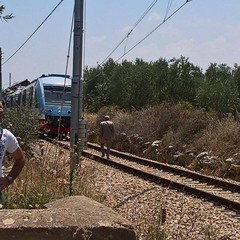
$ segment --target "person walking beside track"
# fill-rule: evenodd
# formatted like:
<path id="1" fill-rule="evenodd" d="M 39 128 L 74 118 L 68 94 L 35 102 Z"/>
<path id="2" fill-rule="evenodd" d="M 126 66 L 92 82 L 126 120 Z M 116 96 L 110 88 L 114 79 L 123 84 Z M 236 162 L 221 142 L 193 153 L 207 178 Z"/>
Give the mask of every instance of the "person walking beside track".
<path id="1" fill-rule="evenodd" d="M 0 128 L 0 208 L 4 207 L 3 206 L 3 199 L 2 190 L 3 190 L 11 185 L 16 178 L 18 177 L 22 170 L 25 164 L 25 157 L 23 152 L 19 145 L 17 140 L 16 138 L 9 130 Z M 10 171 L 7 176 L 4 176 L 2 170 L 3 159 L 6 152 L 6 151 L 10 153 L 14 161 L 14 163 Z M 0 121 L 3 117 L 3 105 L 1 101 L 0 102 Z"/>
<path id="2" fill-rule="evenodd" d="M 110 121 L 110 118 L 107 114 L 104 118 L 104 122 L 103 120 L 100 124 L 100 133 L 101 147 L 102 157 L 106 156 L 105 155 L 104 145 L 106 144 L 107 149 L 106 153 L 107 159 L 109 159 L 110 151 L 110 150 L 112 139 L 114 135 L 114 125 L 112 121 Z"/>

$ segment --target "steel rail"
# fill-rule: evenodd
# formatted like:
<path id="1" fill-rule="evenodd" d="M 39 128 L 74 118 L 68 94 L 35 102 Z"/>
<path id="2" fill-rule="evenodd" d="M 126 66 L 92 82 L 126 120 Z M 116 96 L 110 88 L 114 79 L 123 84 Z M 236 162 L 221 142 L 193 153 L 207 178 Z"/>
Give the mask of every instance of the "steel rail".
<path id="1" fill-rule="evenodd" d="M 240 193 L 240 183 L 238 184 L 233 183 L 228 181 L 216 178 L 185 169 L 177 167 L 173 165 L 162 163 L 152 160 L 140 157 L 130 154 L 111 149 L 110 153 L 115 156 L 122 158 L 127 159 L 134 162 L 143 164 L 144 165 L 155 168 L 164 170 L 173 173 L 180 175 L 182 174 L 182 175 L 193 178 L 194 180 L 198 180 L 204 182 L 210 183 L 222 188 L 235 191 Z M 88 147 L 94 149 L 98 151 L 100 151 L 100 146 L 96 144 L 90 143 L 88 143 Z"/>
<path id="2" fill-rule="evenodd" d="M 239 185 L 234 183 L 219 179 L 212 178 L 212 177 L 193 172 L 155 161 L 139 157 L 111 149 L 111 154 L 114 156 L 149 167 L 152 167 L 159 170 L 163 170 L 169 173 L 173 173 L 180 176 L 189 177 L 190 182 L 188 184 L 177 181 L 158 175 L 154 173 L 136 168 L 120 162 L 113 159 L 109 160 L 101 157 L 99 153 L 91 153 L 90 148 L 100 152 L 100 146 L 96 144 L 88 143 L 89 150 L 85 150 L 82 152 L 82 156 L 102 163 L 121 170 L 132 174 L 142 178 L 165 186 L 169 188 L 179 190 L 197 197 L 205 199 L 219 205 L 240 213 L 240 202 L 215 194 L 212 192 L 201 189 L 191 185 L 191 181 L 200 180 L 208 185 L 205 187 L 221 187 L 224 194 L 224 189 L 230 189 L 232 192 L 239 193 Z M 70 146 L 65 143 L 56 142 L 61 146 L 67 149 L 70 149 Z"/>

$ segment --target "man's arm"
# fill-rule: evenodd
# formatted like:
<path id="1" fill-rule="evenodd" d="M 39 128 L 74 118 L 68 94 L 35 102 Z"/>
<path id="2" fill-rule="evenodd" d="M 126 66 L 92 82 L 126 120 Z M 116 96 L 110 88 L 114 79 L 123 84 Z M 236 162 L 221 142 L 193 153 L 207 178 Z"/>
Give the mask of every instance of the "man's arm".
<path id="1" fill-rule="evenodd" d="M 10 185 L 18 176 L 21 172 L 25 164 L 25 157 L 23 152 L 20 147 L 12 153 L 11 154 L 12 157 L 14 161 L 14 164 L 11 170 L 7 176 L 2 178 L 0 178 L 0 191 L 4 189 Z"/>
<path id="2" fill-rule="evenodd" d="M 21 172 L 23 167 L 24 167 L 25 163 L 25 157 L 23 152 L 20 147 L 15 151 L 11 154 L 11 155 L 14 161 L 15 161 L 13 166 L 11 170 L 8 175 L 9 176 L 13 177 L 13 179 L 16 179 Z"/>

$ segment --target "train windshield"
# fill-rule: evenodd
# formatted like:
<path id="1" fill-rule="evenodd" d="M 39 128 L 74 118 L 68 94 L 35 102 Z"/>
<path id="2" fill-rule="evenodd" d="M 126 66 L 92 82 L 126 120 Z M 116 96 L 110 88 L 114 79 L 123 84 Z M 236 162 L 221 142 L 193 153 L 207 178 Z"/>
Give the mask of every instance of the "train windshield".
<path id="1" fill-rule="evenodd" d="M 71 105 L 71 88 L 69 87 L 57 86 L 44 86 L 44 88 L 45 100 L 46 104 L 59 104 L 59 105 L 63 103 L 66 105 Z"/>

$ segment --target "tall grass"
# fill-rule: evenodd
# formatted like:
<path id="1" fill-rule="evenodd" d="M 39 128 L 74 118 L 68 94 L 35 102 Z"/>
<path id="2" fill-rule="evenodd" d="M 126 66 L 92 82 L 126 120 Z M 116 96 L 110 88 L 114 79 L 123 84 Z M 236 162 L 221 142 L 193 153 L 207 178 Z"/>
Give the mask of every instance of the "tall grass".
<path id="1" fill-rule="evenodd" d="M 69 151 L 65 150 L 58 146 L 40 141 L 38 146 L 36 145 L 32 146 L 32 152 L 33 156 L 31 158 L 27 157 L 26 164 L 21 174 L 15 181 L 11 187 L 4 191 L 5 199 L 5 208 L 21 208 L 30 209 L 43 208 L 45 204 L 51 201 L 68 196 L 69 196 L 70 176 L 70 158 Z M 74 195 L 84 195 L 96 200 L 101 201 L 101 200 L 94 191 L 94 176 L 95 172 L 90 169 L 92 168 L 79 168 L 73 179 L 73 189 Z M 12 160 L 8 159 L 7 162 L 10 166 Z"/>
<path id="2" fill-rule="evenodd" d="M 5 199 L 4 208 L 24 208 L 28 209 L 39 208 L 43 208 L 46 203 L 53 200 L 69 196 L 70 192 L 70 183 L 73 187 L 74 194 L 81 194 L 92 197 L 91 198 L 100 200 L 93 191 L 94 181 L 94 176 L 90 175 L 91 169 L 87 169 L 79 168 L 74 174 L 73 179 L 70 179 L 70 155 L 69 151 L 63 149 L 59 146 L 48 143 L 46 143 L 38 138 L 38 130 L 40 126 L 37 121 L 37 116 L 31 108 L 18 107 L 20 108 L 6 109 L 5 112 L 5 116 L 1 124 L 3 128 L 7 128 L 18 138 L 20 146 L 21 146 L 25 153 L 26 159 L 26 163 L 21 174 L 9 188 L 3 191 Z M 6 175 L 13 163 L 11 157 L 7 154 L 4 160 L 5 173 Z"/>
<path id="3" fill-rule="evenodd" d="M 201 109 L 199 109 L 180 104 L 176 105 L 168 103 L 163 104 L 136 111 L 127 112 L 116 108 L 104 108 L 96 115 L 91 114 L 91 122 L 94 123 L 90 128 L 89 137 L 90 140 L 97 141 L 98 121 L 104 114 L 110 114 L 115 126 L 116 133 L 112 145 L 115 149 L 132 153 L 141 156 L 163 162 L 174 163 L 173 155 L 178 153 L 187 154 L 191 152 L 193 161 L 187 164 L 186 167 L 208 174 L 217 176 L 230 178 L 239 181 L 240 179 L 240 162 L 239 158 L 240 146 L 240 127 L 239 122 L 235 121 L 233 116 L 227 114 L 220 122 L 217 115 L 212 112 L 206 112 Z M 198 154 L 205 151 L 209 153 L 212 161 L 208 164 L 203 165 L 195 158 Z"/>

